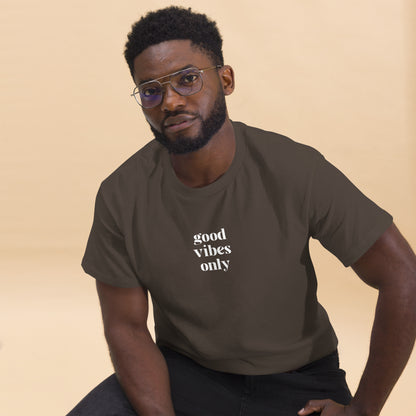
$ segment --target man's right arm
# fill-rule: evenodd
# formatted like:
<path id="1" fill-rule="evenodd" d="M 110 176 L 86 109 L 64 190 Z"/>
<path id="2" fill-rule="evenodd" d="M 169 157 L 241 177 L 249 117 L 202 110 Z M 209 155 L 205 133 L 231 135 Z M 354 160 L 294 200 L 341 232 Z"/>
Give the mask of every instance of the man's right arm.
<path id="1" fill-rule="evenodd" d="M 148 306 L 147 291 L 141 287 L 129 288 L 121 288 L 108 285 L 97 280 L 97 291 L 99 296 L 104 326 L 105 336 L 110 349 L 110 353 L 117 377 L 125 393 L 136 412 L 141 416 L 175 416 L 171 398 L 168 369 L 164 357 L 152 338 L 147 328 Z"/>

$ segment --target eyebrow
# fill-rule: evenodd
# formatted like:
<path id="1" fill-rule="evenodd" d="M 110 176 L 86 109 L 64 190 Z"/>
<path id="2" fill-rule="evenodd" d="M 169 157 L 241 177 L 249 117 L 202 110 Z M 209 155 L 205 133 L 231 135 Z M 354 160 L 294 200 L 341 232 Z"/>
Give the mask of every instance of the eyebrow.
<path id="1" fill-rule="evenodd" d="M 175 71 L 165 75 L 157 78 L 153 78 L 142 80 L 138 83 L 138 86 L 151 81 L 155 81 L 169 76 L 176 73 L 189 68 L 196 68 L 196 66 L 192 64 L 188 64 L 183 67 L 178 69 Z"/>

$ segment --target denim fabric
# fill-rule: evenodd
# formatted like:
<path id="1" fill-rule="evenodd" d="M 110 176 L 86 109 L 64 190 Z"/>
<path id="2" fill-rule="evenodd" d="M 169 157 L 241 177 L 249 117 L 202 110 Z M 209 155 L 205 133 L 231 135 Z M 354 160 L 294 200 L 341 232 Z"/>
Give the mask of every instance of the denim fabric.
<path id="1" fill-rule="evenodd" d="M 201 366 L 192 360 L 166 347 L 160 347 L 168 365 L 172 395 L 176 416 L 295 416 L 309 399 L 331 399 L 347 405 L 352 398 L 345 380 L 345 372 L 339 368 L 337 352 L 291 372 L 266 375 L 249 376 L 219 372 Z M 114 374 L 99 385 L 82 400 L 67 416 L 137 416 L 128 401 Z"/>

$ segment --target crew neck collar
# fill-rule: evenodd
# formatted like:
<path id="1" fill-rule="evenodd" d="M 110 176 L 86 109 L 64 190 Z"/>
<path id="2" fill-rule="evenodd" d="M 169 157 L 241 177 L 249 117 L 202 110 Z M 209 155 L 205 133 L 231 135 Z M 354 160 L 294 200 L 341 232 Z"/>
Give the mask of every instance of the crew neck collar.
<path id="1" fill-rule="evenodd" d="M 229 167 L 225 173 L 215 181 L 212 183 L 203 187 L 197 188 L 189 187 L 179 180 L 172 166 L 168 151 L 163 152 L 162 163 L 168 179 L 169 186 L 177 192 L 187 196 L 204 196 L 213 194 L 225 188 L 234 178 L 243 160 L 245 149 L 245 142 L 242 130 L 242 123 L 235 122 L 231 121 L 234 132 L 234 134 L 236 145 L 235 153 L 232 161 Z"/>

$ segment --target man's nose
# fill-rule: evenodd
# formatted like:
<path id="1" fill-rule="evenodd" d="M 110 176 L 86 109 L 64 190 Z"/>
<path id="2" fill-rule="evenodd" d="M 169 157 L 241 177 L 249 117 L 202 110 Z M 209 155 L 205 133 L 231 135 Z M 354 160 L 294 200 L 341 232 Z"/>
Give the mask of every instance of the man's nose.
<path id="1" fill-rule="evenodd" d="M 166 83 L 165 86 L 161 107 L 162 111 L 173 111 L 177 109 L 185 106 L 186 101 L 186 97 L 181 95 L 175 91 L 170 83 Z"/>

